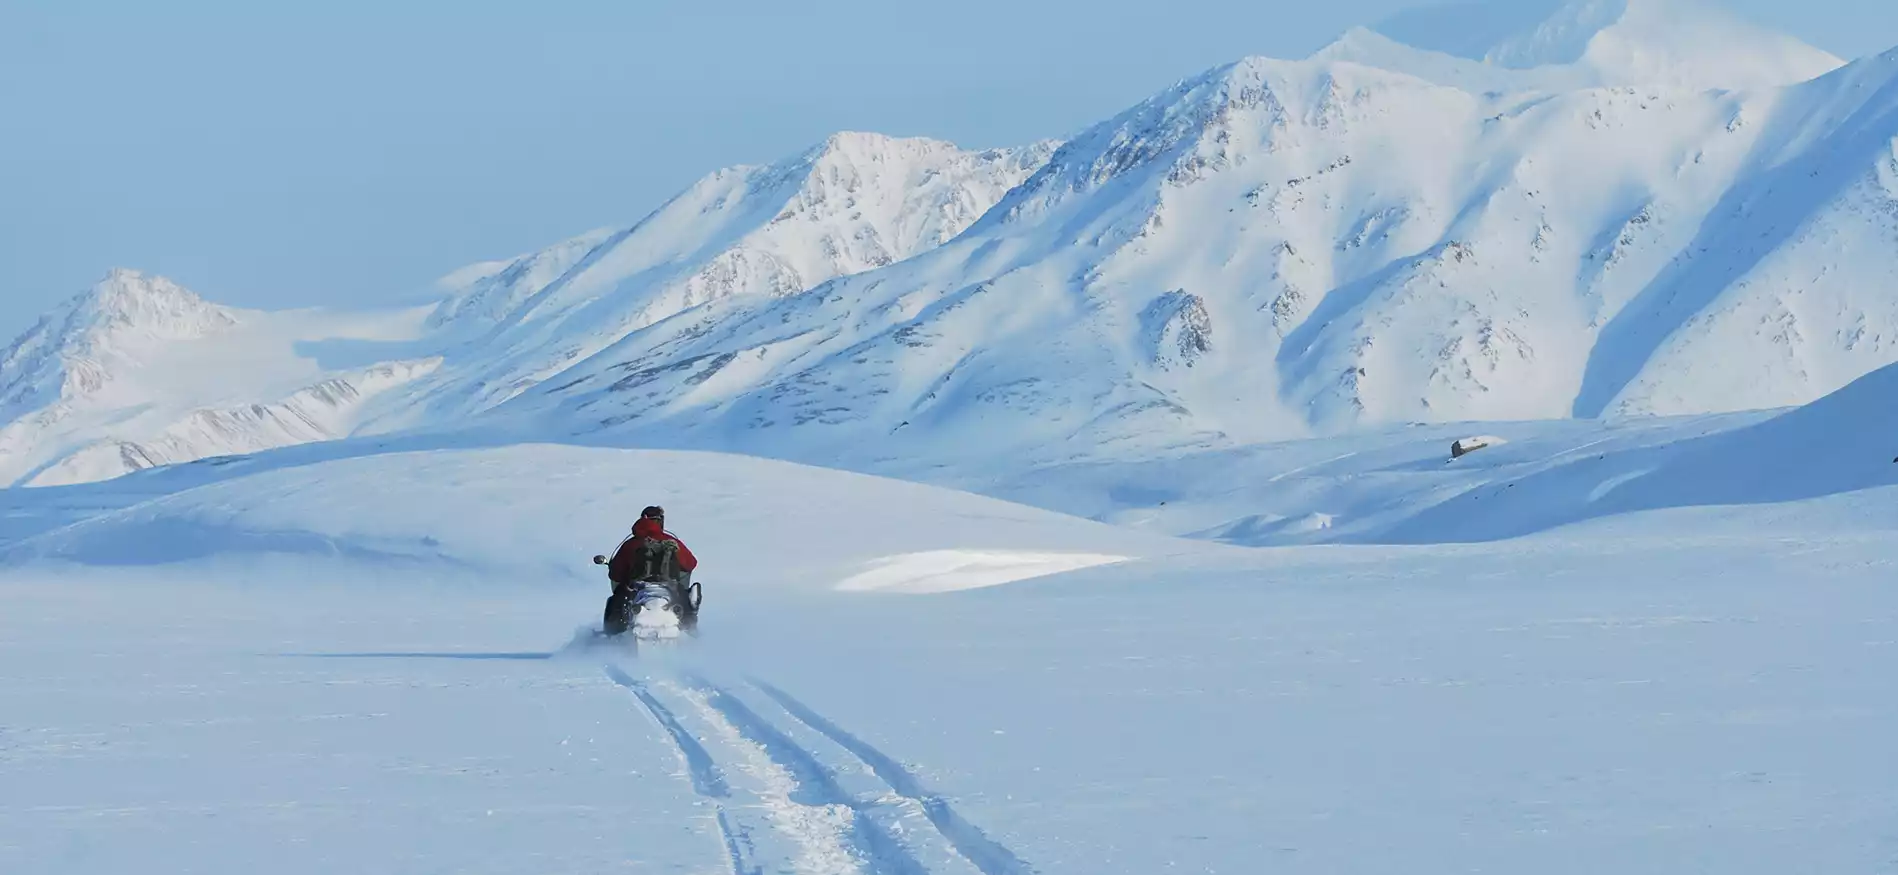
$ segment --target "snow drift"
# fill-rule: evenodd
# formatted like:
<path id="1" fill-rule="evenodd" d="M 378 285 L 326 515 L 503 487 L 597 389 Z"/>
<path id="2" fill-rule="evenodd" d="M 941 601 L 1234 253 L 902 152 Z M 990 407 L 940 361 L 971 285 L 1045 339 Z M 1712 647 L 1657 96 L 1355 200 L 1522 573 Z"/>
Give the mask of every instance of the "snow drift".
<path id="1" fill-rule="evenodd" d="M 10 564 L 59 563 L 122 566 L 284 556 L 499 574 L 528 582 L 554 582 L 597 573 L 587 557 L 611 551 L 646 504 L 666 506 L 669 524 L 700 554 L 707 588 L 831 587 L 869 566 L 914 563 L 913 555 L 951 548 L 978 551 L 965 568 L 937 566 L 878 588 L 928 592 L 996 582 L 996 564 L 979 556 L 1009 557 L 1003 578 L 1016 580 L 1138 555 L 1202 552 L 1208 548 L 951 490 L 786 463 L 705 453 L 618 450 L 530 444 L 488 449 L 377 452 L 245 472 L 168 494 L 131 498 L 124 506 L 6 546 L 0 557 Z M 906 585 L 927 576 L 929 585 Z"/>
<path id="2" fill-rule="evenodd" d="M 1754 424 L 1662 444 L 1580 456 L 1525 475 L 1498 478 L 1471 489 L 1394 527 L 1384 538 L 1398 542 L 1430 542 L 1502 539 L 1579 521 L 1667 508 L 1788 503 L 1898 485 L 1898 365 L 1880 369 L 1817 401 Z"/>

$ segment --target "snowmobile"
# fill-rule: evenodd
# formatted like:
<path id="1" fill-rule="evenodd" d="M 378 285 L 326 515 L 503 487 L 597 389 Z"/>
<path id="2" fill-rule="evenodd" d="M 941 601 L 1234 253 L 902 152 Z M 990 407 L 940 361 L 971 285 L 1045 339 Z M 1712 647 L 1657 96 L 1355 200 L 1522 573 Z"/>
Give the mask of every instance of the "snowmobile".
<path id="1" fill-rule="evenodd" d="M 616 583 L 603 613 L 602 634 L 609 637 L 631 632 L 635 640 L 655 641 L 677 639 L 682 634 L 696 635 L 698 613 L 702 600 L 702 586 L 696 582 L 686 583 L 665 572 L 671 567 L 670 555 L 657 555 L 642 563 L 646 571 L 624 585 Z M 603 555 L 596 555 L 592 558 L 596 565 L 607 565 L 609 560 Z M 670 545 L 662 543 L 654 552 L 662 550 Z"/>

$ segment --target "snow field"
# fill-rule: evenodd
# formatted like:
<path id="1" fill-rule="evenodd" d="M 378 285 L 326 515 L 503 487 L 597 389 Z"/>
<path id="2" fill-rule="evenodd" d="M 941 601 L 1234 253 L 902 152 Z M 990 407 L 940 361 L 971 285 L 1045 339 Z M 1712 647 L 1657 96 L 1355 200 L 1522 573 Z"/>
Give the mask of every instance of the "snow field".
<path id="1" fill-rule="evenodd" d="M 1743 527 L 1745 509 L 1679 509 L 1645 516 L 1646 539 L 1582 529 L 1507 542 L 1447 546 L 1282 548 L 1134 560 L 1004 585 L 937 594 L 874 597 L 815 586 L 775 600 L 767 586 L 733 593 L 707 614 L 702 637 L 671 650 L 560 649 L 565 632 L 595 616 L 605 588 L 478 578 L 439 583 L 350 560 L 300 558 L 301 575 L 263 569 L 235 578 L 205 567 L 9 572 L 0 631 L 0 865 L 12 871 L 111 872 L 147 859 L 205 871 L 412 871 L 416 865 L 471 870 L 998 872 L 1209 871 L 1377 872 L 1404 866 L 1548 871 L 1878 871 L 1898 809 L 1898 776 L 1877 752 L 1898 722 L 1884 683 L 1898 632 L 1889 538 Z M 1712 538 L 1682 517 L 1717 514 Z"/>
<path id="2" fill-rule="evenodd" d="M 419 871 L 928 875 L 1160 873 L 1889 873 L 1898 870 L 1898 699 L 1890 694 L 1898 644 L 1898 312 L 1889 297 L 1898 54 L 1850 63 L 1679 0 L 1533 0 L 1358 29 L 1306 62 L 1251 58 L 1189 78 L 1061 143 L 973 153 L 939 142 L 843 133 L 785 162 L 717 171 L 640 222 L 452 274 L 433 312 L 259 314 L 217 307 L 162 279 L 117 271 L 0 354 L 0 481 L 35 487 L 0 489 L 0 872 L 411 873 Z M 699 637 L 649 644 L 594 640 L 607 582 L 588 558 L 618 544 L 641 506 L 657 503 L 700 558 L 706 608 Z M 1476 434 L 1491 445 L 1452 460 L 1451 442 Z"/>

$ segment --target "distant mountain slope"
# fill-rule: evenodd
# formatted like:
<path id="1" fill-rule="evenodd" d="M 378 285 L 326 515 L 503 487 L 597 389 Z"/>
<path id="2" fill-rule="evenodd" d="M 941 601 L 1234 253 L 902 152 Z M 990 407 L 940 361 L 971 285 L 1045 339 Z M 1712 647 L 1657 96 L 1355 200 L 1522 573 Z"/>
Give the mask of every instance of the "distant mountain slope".
<path id="1" fill-rule="evenodd" d="M 1725 411 L 1805 403 L 1898 358 L 1898 165 L 1898 53 L 1851 64 L 1687 0 L 1528 0 L 1422 13 L 1351 33 L 1306 61 L 1249 58 L 1186 79 L 1060 143 L 972 153 L 938 141 L 841 133 L 784 162 L 716 171 L 630 227 L 597 230 L 516 259 L 474 264 L 447 277 L 443 301 L 423 318 L 243 314 L 152 293 L 148 310 L 179 313 L 113 341 L 89 341 L 92 309 L 62 310 L 0 358 L 0 475 L 19 483 L 95 478 L 154 463 L 356 433 L 507 425 L 510 434 L 731 450 L 870 467 L 994 456 L 1049 462 L 1221 447 L 1385 424 Z M 275 367 L 237 367 L 238 349 L 276 336 Z M 306 354 L 310 333 L 370 338 L 340 354 Z M 162 366 L 168 353 L 233 364 L 227 384 L 206 369 Z M 52 353 L 122 346 L 138 354 Z"/>
<path id="2" fill-rule="evenodd" d="M 736 298 L 635 334 L 513 406 L 525 416 L 684 445 L 885 458 L 917 453 L 1037 452 L 1050 459 L 1207 446 L 1406 421 L 1491 420 L 1742 409 L 1805 402 L 1897 357 L 1898 312 L 1878 277 L 1892 275 L 1892 143 L 1898 123 L 1886 108 L 1894 60 L 1875 57 L 1801 86 L 1751 93 L 1635 88 L 1485 95 L 1355 63 L 1250 59 L 1185 82 L 1076 137 L 959 239 L 900 264 L 832 281 L 817 294 L 788 299 Z"/>
<path id="3" fill-rule="evenodd" d="M 1048 157 L 1053 145 L 969 153 L 939 141 L 845 133 L 779 165 L 719 170 L 632 228 L 594 232 L 512 260 L 471 266 L 443 280 L 450 295 L 426 314 L 247 314 L 208 304 L 166 280 L 121 270 L 47 318 L 5 352 L 0 373 L 0 479 L 23 486 L 97 479 L 155 465 L 339 437 L 350 433 L 453 424 L 505 401 L 633 331 L 723 297 L 793 295 L 835 276 L 894 262 L 954 236 Z M 333 360 L 298 349 L 314 341 L 366 340 Z"/>
<path id="4" fill-rule="evenodd" d="M 1616 411 L 1676 413 L 1788 405 L 1807 401 L 1898 358 L 1898 297 L 1891 294 L 1898 271 L 1898 50 L 1783 93 L 1770 114 L 1762 114 L 1742 173 L 1692 231 L 1694 236 L 1606 328 L 1592 355 L 1574 411 L 1583 416 Z"/>
<path id="5" fill-rule="evenodd" d="M 0 355 L 0 481 L 12 485 L 44 485 L 101 479 L 156 465 L 334 438 L 348 434 L 365 401 L 436 366 L 434 359 L 395 360 L 354 367 L 324 367 L 317 357 L 296 352 L 299 343 L 348 338 L 382 340 L 399 338 L 404 317 L 304 313 L 270 314 L 218 307 L 165 279 L 119 270 L 51 314 Z"/>
<path id="6" fill-rule="evenodd" d="M 444 302 L 431 321 L 465 343 L 447 351 L 447 367 L 408 393 L 413 409 L 399 411 L 394 420 L 408 423 L 476 413 L 502 403 L 627 335 L 684 311 L 734 296 L 780 297 L 799 293 L 830 279 L 894 263 L 951 239 L 1048 158 L 1053 144 L 970 153 L 942 141 L 842 132 L 800 155 L 772 166 L 728 168 L 709 175 L 632 227 L 593 233 L 513 261 Z"/>
<path id="7" fill-rule="evenodd" d="M 1838 68 L 1844 61 L 1783 34 L 1764 29 L 1702 0 L 1486 0 L 1412 9 L 1352 34 L 1331 50 L 1339 58 L 1375 51 L 1379 60 L 1390 58 L 1389 49 L 1368 36 L 1502 70 L 1531 73 L 1528 81 L 1547 87 L 1657 85 L 1697 89 L 1754 89 L 1802 83 Z"/>

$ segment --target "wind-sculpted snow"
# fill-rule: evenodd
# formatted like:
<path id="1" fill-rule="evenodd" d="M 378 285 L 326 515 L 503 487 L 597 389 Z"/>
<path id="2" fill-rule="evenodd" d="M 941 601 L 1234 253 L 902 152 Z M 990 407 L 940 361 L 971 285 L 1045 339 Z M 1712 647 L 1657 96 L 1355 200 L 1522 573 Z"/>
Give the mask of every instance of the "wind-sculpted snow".
<path id="1" fill-rule="evenodd" d="M 659 504 L 696 553 L 721 557 L 707 569 L 708 591 L 788 586 L 826 589 L 852 578 L 899 590 L 936 591 L 1037 577 L 1141 555 L 1206 549 L 1207 545 L 1130 532 L 1061 514 L 929 486 L 766 460 L 712 454 L 531 445 L 492 448 L 381 450 L 360 439 L 336 445 L 336 459 L 255 458 L 250 465 L 209 466 L 200 480 L 146 493 L 129 477 L 120 496 L 112 483 L 86 487 L 92 514 L 0 546 L 0 557 L 11 563 L 56 562 L 125 567 L 272 556 L 341 557 L 399 568 L 443 567 L 562 580 L 597 572 L 586 557 L 612 551 L 644 505 Z M 963 561 L 918 568 L 915 559 L 953 544 L 981 545 Z M 30 490 L 19 498 L 58 502 L 58 491 Z"/>
<path id="2" fill-rule="evenodd" d="M 1643 513 L 1819 501 L 1806 515 L 1848 530 L 1891 517 L 1888 487 L 1898 486 L 1898 426 L 1886 408 L 1898 366 L 1890 366 L 1810 405 L 1783 412 L 1669 418 L 1404 427 L 1235 449 L 1188 449 L 1142 458 L 1058 462 L 966 456 L 952 462 L 865 458 L 864 467 L 1006 500 L 1009 504 L 897 481 L 720 454 L 527 445 L 504 433 L 354 439 L 149 471 L 115 481 L 60 489 L 0 491 L 0 558 L 15 564 L 45 561 L 134 566 L 252 555 L 337 555 L 398 568 L 432 564 L 569 577 L 576 536 L 602 552 L 619 538 L 631 509 L 655 502 L 708 525 L 691 543 L 743 558 L 735 574 L 845 591 L 932 593 L 987 587 L 1224 542 L 1239 545 L 1470 542 L 1524 536 L 1587 521 L 1616 521 L 1638 532 Z M 824 539 L 786 523 L 782 543 L 730 541 L 725 524 L 802 519 L 821 503 Z M 967 524 L 949 532 L 916 521 L 948 508 Z M 865 531 L 893 548 L 867 551 L 850 544 Z M 780 564 L 785 553 L 810 556 L 793 572 Z"/>
<path id="3" fill-rule="evenodd" d="M 1854 513 L 1887 520 L 1895 509 L 1888 487 L 1898 486 L 1898 391 L 1898 366 L 1887 366 L 1822 399 L 1759 422 L 1652 445 L 1574 456 L 1522 474 L 1493 478 L 1398 525 L 1383 537 L 1396 542 L 1440 542 L 1508 538 L 1575 522 L 1670 508 L 1781 504 L 1865 492 Z"/>
<path id="4" fill-rule="evenodd" d="M 874 591 L 929 593 L 994 586 L 1051 574 L 1126 561 L 1126 556 L 1079 553 L 1046 553 L 1015 551 L 940 550 L 891 556 L 877 560 L 862 571 L 839 582 L 836 588 L 843 591 Z"/>

